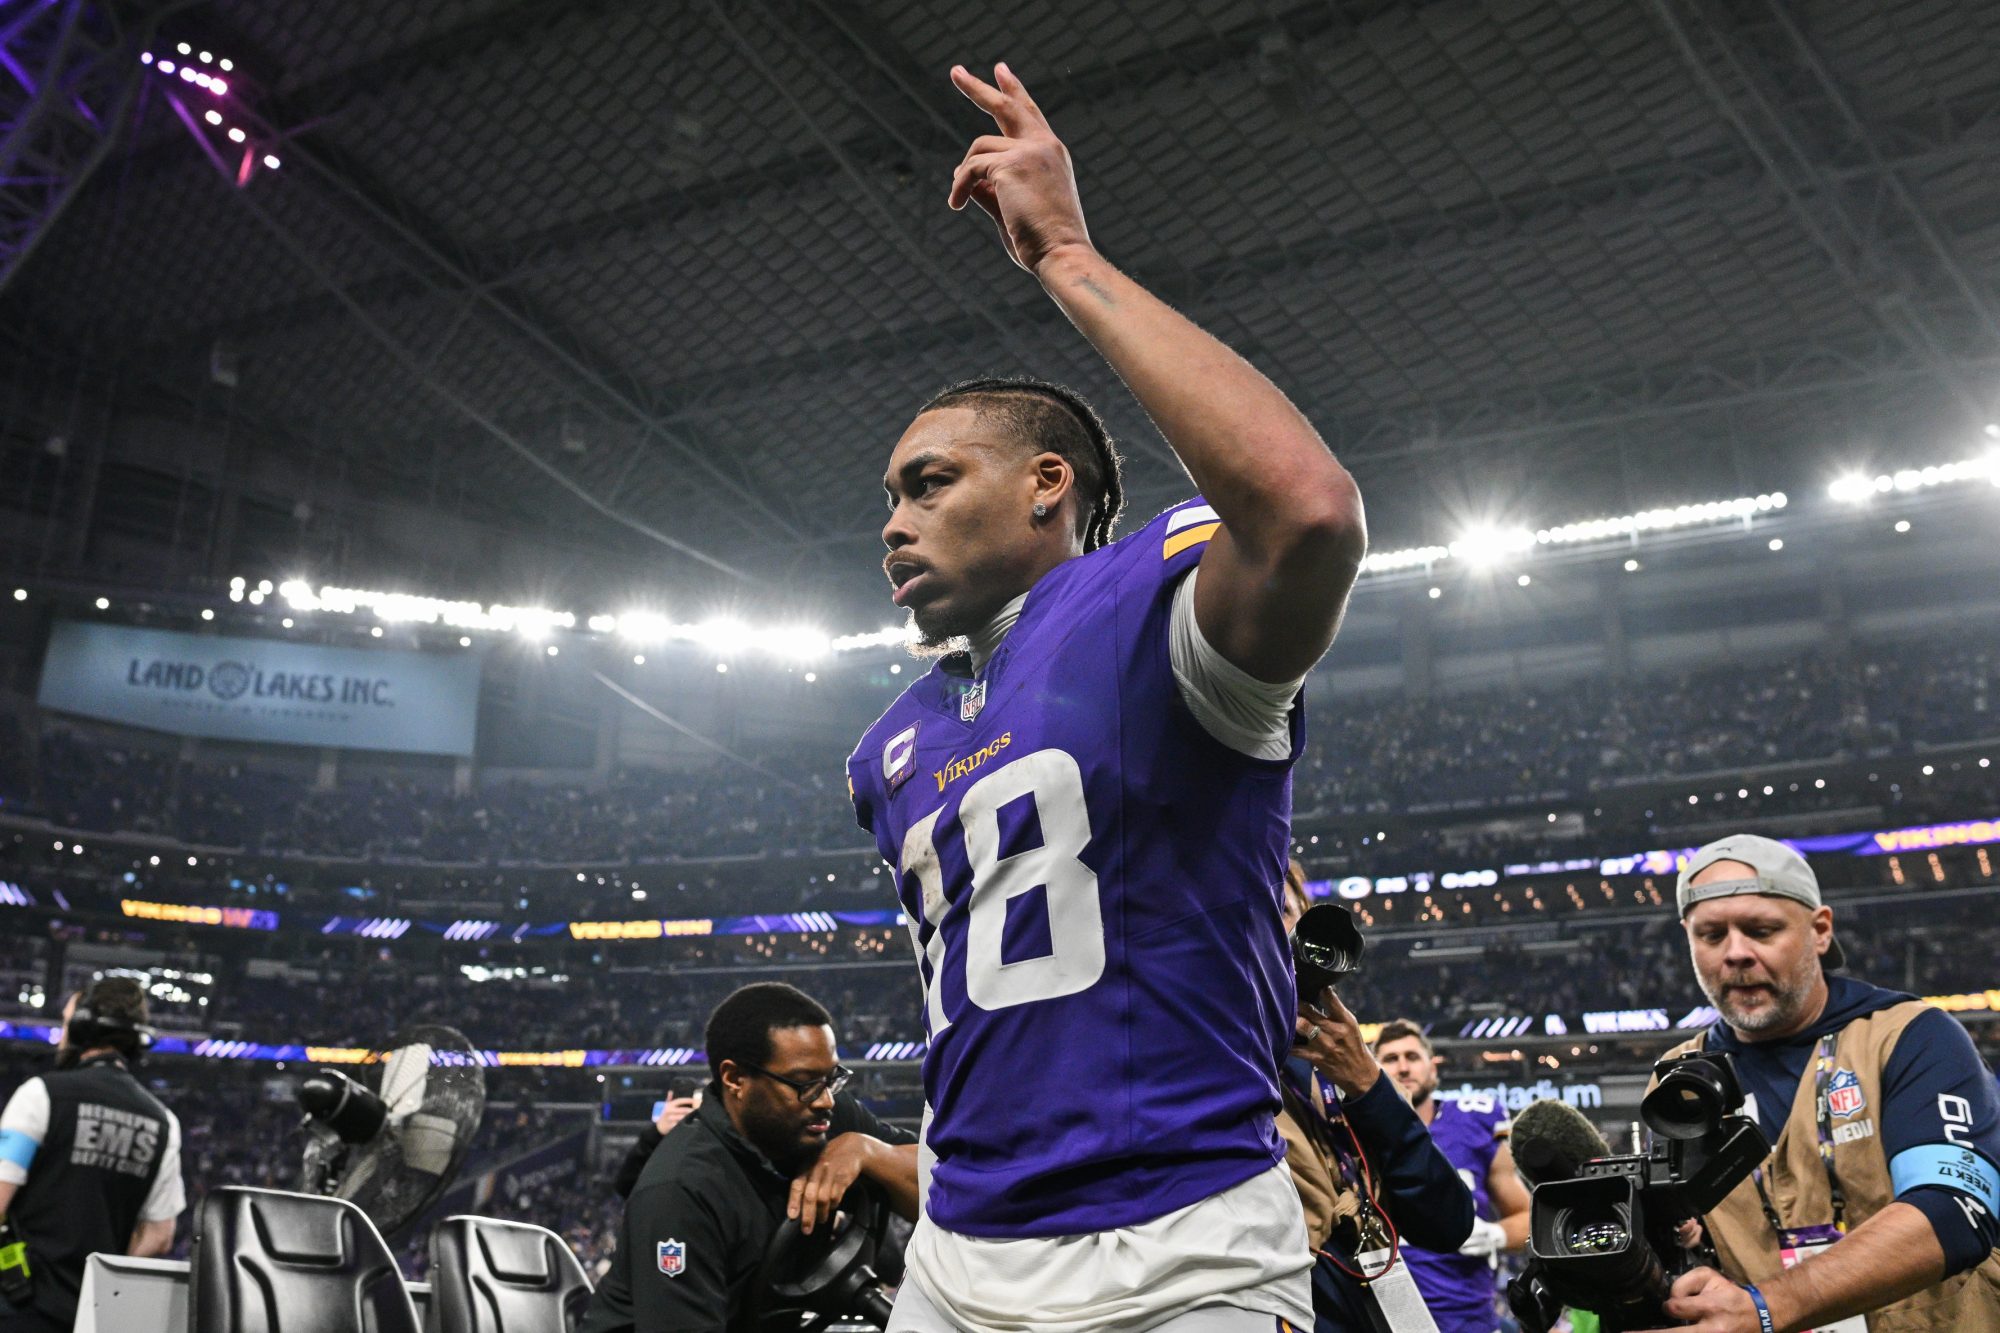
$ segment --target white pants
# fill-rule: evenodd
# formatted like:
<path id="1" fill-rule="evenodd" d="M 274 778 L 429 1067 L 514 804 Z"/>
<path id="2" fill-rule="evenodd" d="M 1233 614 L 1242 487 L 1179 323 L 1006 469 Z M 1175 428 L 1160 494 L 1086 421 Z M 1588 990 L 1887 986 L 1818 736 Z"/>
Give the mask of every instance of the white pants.
<path id="1" fill-rule="evenodd" d="M 1291 1333 L 1295 1326 L 1267 1313 L 1210 1305 L 1181 1314 L 1165 1316 L 1160 1322 L 1122 1324 L 1105 1328 L 1102 1333 L 1210 1333 Z M 887 1333 L 968 1333 L 942 1314 L 915 1283 L 905 1282 L 898 1294 Z"/>
<path id="2" fill-rule="evenodd" d="M 1281 1162 L 1220 1193 L 1144 1223 L 1103 1232 L 1043 1238 L 982 1239 L 949 1232 L 920 1217 L 908 1247 L 902 1302 L 918 1301 L 893 1327 L 916 1333 L 1135 1333 L 1153 1328 L 1195 1333 L 1273 1330 L 1281 1316 L 1307 1328 L 1311 1326 L 1311 1254 L 1299 1200 L 1289 1172 Z"/>

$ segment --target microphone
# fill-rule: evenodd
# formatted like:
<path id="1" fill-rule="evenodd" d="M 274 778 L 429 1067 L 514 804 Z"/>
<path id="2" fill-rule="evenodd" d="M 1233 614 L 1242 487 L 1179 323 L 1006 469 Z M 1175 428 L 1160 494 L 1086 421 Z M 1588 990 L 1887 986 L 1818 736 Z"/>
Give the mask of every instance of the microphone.
<path id="1" fill-rule="evenodd" d="M 1534 1102 L 1513 1117 L 1510 1139 L 1514 1164 L 1531 1189 L 1546 1182 L 1574 1178 L 1583 1162 L 1613 1155 L 1607 1142 L 1585 1116 L 1562 1101 L 1547 1099 Z"/>

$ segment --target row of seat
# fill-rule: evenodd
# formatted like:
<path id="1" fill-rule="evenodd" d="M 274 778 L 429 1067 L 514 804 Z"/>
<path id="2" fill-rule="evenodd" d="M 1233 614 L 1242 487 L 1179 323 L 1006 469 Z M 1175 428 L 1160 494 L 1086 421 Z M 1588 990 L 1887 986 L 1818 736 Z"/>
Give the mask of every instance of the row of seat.
<path id="1" fill-rule="evenodd" d="M 592 1294 L 592 1285 L 566 1243 L 548 1228 L 473 1216 L 452 1216 L 436 1224 L 429 1238 L 431 1296 L 421 1323 L 388 1244 L 366 1214 L 346 1200 L 248 1187 L 222 1187 L 208 1193 L 195 1218 L 188 1307 L 190 1333 L 574 1333 Z"/>

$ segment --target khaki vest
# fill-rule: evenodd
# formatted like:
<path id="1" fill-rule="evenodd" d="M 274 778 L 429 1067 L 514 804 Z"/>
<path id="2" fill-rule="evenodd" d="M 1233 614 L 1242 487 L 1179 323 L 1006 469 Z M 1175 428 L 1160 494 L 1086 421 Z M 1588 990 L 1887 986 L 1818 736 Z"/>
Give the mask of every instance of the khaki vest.
<path id="1" fill-rule="evenodd" d="M 1285 1161 L 1302 1202 L 1310 1244 L 1315 1251 L 1325 1248 L 1336 1227 L 1353 1219 L 1360 1209 L 1356 1192 L 1341 1182 L 1335 1154 L 1333 1128 L 1324 1115 L 1305 1103 L 1286 1080 L 1280 1082 L 1285 1107 L 1277 1115 L 1277 1125 L 1286 1147 Z"/>
<path id="2" fill-rule="evenodd" d="M 1864 1101 L 1858 1114 L 1835 1121 L 1834 1167 L 1846 1199 L 1845 1224 L 1850 1232 L 1895 1199 L 1888 1164 L 1882 1148 L 1877 1118 L 1882 1110 L 1882 1072 L 1903 1029 L 1929 1006 L 1910 1000 L 1855 1019 L 1839 1032 L 1834 1049 L 1834 1067 L 1856 1073 Z M 1815 1066 L 1809 1063 L 1786 1121 L 1764 1166 L 1766 1187 L 1780 1219 L 1790 1228 L 1832 1223 L 1832 1198 L 1818 1146 Z M 2000 1333 L 2000 1255 L 1991 1255 L 1978 1267 L 1867 1315 L 1871 1333 Z M 1763 1283 L 1783 1271 L 1778 1240 L 1764 1214 L 1754 1182 L 1747 1178 L 1704 1220 L 1724 1273 L 1735 1280 Z M 1674 1057 L 1703 1047 L 1699 1036 L 1668 1053 Z M 1767 1122 L 1777 1108 L 1758 1108 Z"/>

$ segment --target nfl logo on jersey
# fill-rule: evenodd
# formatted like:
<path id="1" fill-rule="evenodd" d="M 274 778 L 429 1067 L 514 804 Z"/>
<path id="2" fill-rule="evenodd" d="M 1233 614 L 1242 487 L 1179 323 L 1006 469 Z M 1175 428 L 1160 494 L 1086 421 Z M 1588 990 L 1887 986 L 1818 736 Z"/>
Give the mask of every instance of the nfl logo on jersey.
<path id="1" fill-rule="evenodd" d="M 657 1264 L 659 1272 L 670 1277 L 677 1277 L 685 1270 L 686 1256 L 686 1243 L 677 1240 L 669 1239 L 657 1242 Z"/>
<path id="2" fill-rule="evenodd" d="M 1828 1109 L 1836 1116 L 1843 1118 L 1851 1117 L 1865 1107 L 1865 1098 L 1856 1075 L 1852 1070 L 1838 1069 L 1828 1084 Z"/>

